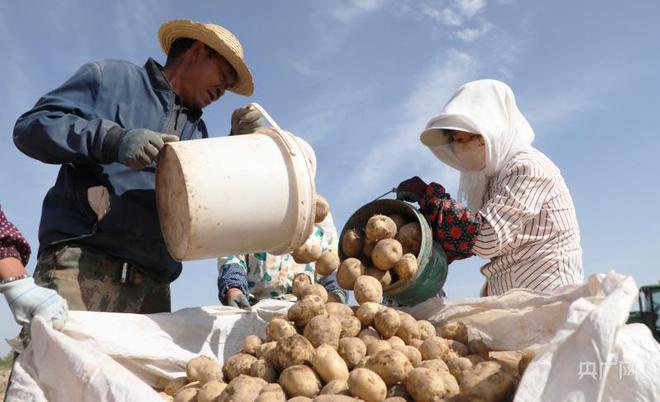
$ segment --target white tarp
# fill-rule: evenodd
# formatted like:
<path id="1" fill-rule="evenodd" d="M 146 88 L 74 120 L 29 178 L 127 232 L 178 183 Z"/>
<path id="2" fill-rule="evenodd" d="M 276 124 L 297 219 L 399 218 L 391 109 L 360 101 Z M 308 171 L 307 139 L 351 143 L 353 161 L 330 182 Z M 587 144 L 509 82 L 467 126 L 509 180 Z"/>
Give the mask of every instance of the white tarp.
<path id="1" fill-rule="evenodd" d="M 516 395 L 516 401 L 660 401 L 660 348 L 648 329 L 640 324 L 625 325 L 629 308 L 638 293 L 632 278 L 610 273 L 591 277 L 586 285 L 569 287 L 553 293 L 540 294 L 524 290 L 515 290 L 501 296 L 453 301 L 432 299 L 412 309 L 414 315 L 441 325 L 450 320 L 462 320 L 475 329 L 470 336 L 481 336 L 491 347 L 511 350 L 521 349 L 532 344 L 548 343 L 528 367 Z M 139 315 L 84 312 L 72 312 L 64 333 L 53 331 L 40 320 L 32 324 L 32 344 L 18 359 L 8 396 L 10 401 L 163 401 L 151 388 L 162 377 L 173 378 L 183 375 L 185 363 L 199 353 L 223 359 L 239 350 L 246 334 L 264 335 L 265 324 L 270 318 L 287 310 L 290 303 L 269 300 L 261 302 L 249 313 L 226 307 L 218 306 L 186 309 L 170 314 Z"/>

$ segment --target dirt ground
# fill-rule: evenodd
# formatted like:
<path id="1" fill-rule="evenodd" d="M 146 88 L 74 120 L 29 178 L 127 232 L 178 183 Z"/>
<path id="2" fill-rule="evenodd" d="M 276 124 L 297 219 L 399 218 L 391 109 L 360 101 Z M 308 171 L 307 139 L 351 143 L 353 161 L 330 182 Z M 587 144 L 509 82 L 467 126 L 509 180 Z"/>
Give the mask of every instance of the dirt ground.
<path id="1" fill-rule="evenodd" d="M 9 368 L 5 370 L 0 370 L 0 401 L 4 400 L 5 392 L 10 372 Z"/>

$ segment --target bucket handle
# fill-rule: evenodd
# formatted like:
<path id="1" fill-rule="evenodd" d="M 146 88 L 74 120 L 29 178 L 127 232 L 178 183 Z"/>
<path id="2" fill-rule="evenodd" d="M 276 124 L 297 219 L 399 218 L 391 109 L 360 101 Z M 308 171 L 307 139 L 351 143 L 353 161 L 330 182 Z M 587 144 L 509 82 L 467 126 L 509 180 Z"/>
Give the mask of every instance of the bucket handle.
<path id="1" fill-rule="evenodd" d="M 282 139 L 289 153 L 294 156 L 297 154 L 289 142 L 286 136 L 282 135 L 283 131 L 275 121 L 263 107 L 259 104 L 255 102 L 252 102 L 247 105 L 254 108 L 259 111 L 266 121 L 275 129 Z"/>
<path id="2" fill-rule="evenodd" d="M 389 194 L 398 192 L 397 191 L 397 188 L 395 187 L 385 193 L 381 195 L 372 201 L 372 202 L 381 199 Z"/>

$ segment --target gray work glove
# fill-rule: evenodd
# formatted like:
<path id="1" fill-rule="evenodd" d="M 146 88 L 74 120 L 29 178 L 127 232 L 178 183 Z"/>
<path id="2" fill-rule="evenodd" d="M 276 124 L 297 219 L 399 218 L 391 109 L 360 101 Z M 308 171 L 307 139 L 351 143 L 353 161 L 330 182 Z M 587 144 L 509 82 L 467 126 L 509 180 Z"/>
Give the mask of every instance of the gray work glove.
<path id="1" fill-rule="evenodd" d="M 32 276 L 0 285 L 0 293 L 4 294 L 10 309 L 12 312 L 17 323 L 22 326 L 28 325 L 35 316 L 41 316 L 51 323 L 54 329 L 59 330 L 63 329 L 68 316 L 68 306 L 65 300 L 60 296 L 54 290 L 42 287 L 36 285 Z"/>
<path id="2" fill-rule="evenodd" d="M 123 164 L 133 169 L 141 170 L 152 164 L 157 158 L 160 151 L 167 142 L 175 142 L 179 140 L 178 136 L 156 132 L 146 129 L 131 129 L 125 133 L 119 143 L 118 152 L 118 161 Z"/>
<path id="3" fill-rule="evenodd" d="M 227 305 L 229 306 L 247 310 L 251 310 L 251 306 L 248 299 L 245 295 L 241 293 L 240 295 L 235 296 L 232 298 L 228 300 Z"/>
<path id="4" fill-rule="evenodd" d="M 262 116 L 260 112 L 251 105 L 245 106 L 237 109 L 232 113 L 231 124 L 232 127 L 230 135 L 238 135 L 254 133 L 256 129 L 263 126 L 262 122 L 260 120 Z"/>

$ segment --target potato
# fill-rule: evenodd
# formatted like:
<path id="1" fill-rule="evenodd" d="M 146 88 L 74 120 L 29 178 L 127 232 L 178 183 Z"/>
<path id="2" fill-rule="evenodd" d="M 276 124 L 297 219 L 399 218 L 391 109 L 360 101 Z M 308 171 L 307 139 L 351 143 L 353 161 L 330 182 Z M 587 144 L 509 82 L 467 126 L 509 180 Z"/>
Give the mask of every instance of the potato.
<path id="1" fill-rule="evenodd" d="M 391 344 L 385 340 L 375 340 L 367 345 L 367 354 L 368 356 L 372 356 L 381 351 L 387 350 L 391 350 L 392 348 Z"/>
<path id="2" fill-rule="evenodd" d="M 402 247 L 404 254 L 410 253 L 414 255 L 414 256 L 418 256 L 421 248 L 421 228 L 419 222 L 411 222 L 401 227 L 396 237 L 395 237 L 400 243 Z"/>
<path id="3" fill-rule="evenodd" d="M 273 359 L 275 364 L 275 368 L 281 370 L 296 365 L 300 365 L 310 363 L 315 349 L 306 337 L 296 334 L 295 334 L 290 337 L 280 340 L 277 344 L 273 352 Z"/>
<path id="4" fill-rule="evenodd" d="M 485 402 L 482 398 L 474 396 L 467 395 L 460 393 L 462 394 L 455 395 L 451 397 L 443 399 L 442 401 L 445 402 Z"/>
<path id="5" fill-rule="evenodd" d="M 263 379 L 251 377 L 246 375 L 239 375 L 239 376 L 230 381 L 226 388 L 218 398 L 216 402 L 253 402 L 258 396 L 261 390 L 266 384 L 266 383 Z"/>
<path id="6" fill-rule="evenodd" d="M 294 397 L 287 400 L 286 402 L 312 402 L 314 401 L 310 398 L 299 396 L 298 397 Z"/>
<path id="7" fill-rule="evenodd" d="M 358 257 L 362 253 L 363 247 L 364 239 L 361 233 L 356 229 L 350 229 L 343 234 L 342 241 L 342 251 L 346 257 Z"/>
<path id="8" fill-rule="evenodd" d="M 451 374 L 459 381 L 461 380 L 463 372 L 470 369 L 474 366 L 471 360 L 464 357 L 459 357 L 450 360 L 447 362 L 447 366 Z"/>
<path id="9" fill-rule="evenodd" d="M 283 370 L 278 381 L 284 389 L 288 396 L 292 397 L 299 396 L 303 396 L 311 398 L 319 394 L 321 387 L 321 383 L 319 378 L 315 372 L 310 367 L 303 365 L 294 365 Z"/>
<path id="10" fill-rule="evenodd" d="M 397 350 L 403 353 L 408 359 L 411 363 L 414 368 L 420 365 L 422 361 L 422 356 L 418 349 L 412 346 L 408 345 L 400 345 L 402 346 L 396 345 L 398 346 L 393 346 L 393 349 Z"/>
<path id="11" fill-rule="evenodd" d="M 326 276 L 331 274 L 338 269 L 340 264 L 340 260 L 338 254 L 333 250 L 329 250 L 324 252 L 318 260 L 315 265 L 315 272 L 322 276 Z"/>
<path id="12" fill-rule="evenodd" d="M 318 284 L 314 284 L 303 287 L 301 290 L 301 299 L 308 295 L 314 294 L 320 297 L 325 304 L 328 300 L 328 294 L 326 289 L 322 285 Z"/>
<path id="13" fill-rule="evenodd" d="M 302 273 L 298 273 L 294 278 L 292 282 L 292 292 L 298 299 L 302 299 L 302 289 L 312 284 L 311 279 L 309 275 Z"/>
<path id="14" fill-rule="evenodd" d="M 401 338 L 395 335 L 385 339 L 393 346 L 391 347 L 395 348 L 398 346 L 402 347 L 407 345 L 405 343 Z"/>
<path id="15" fill-rule="evenodd" d="M 344 316 L 339 319 L 341 326 L 341 331 L 340 338 L 349 337 L 357 337 L 361 330 L 361 323 L 356 317 L 352 316 Z"/>
<path id="16" fill-rule="evenodd" d="M 340 339 L 337 351 L 347 365 L 348 369 L 351 370 L 359 363 L 361 359 L 365 357 L 367 352 L 367 348 L 365 344 L 361 339 L 354 337 L 348 337 Z"/>
<path id="17" fill-rule="evenodd" d="M 308 324 L 304 327 L 304 335 L 311 343 L 315 347 L 325 344 L 331 345 L 332 347 L 337 348 L 342 328 L 341 323 L 337 318 L 333 317 L 319 315 L 312 318 Z"/>
<path id="18" fill-rule="evenodd" d="M 382 286 L 377 279 L 366 275 L 362 275 L 355 280 L 354 289 L 354 296 L 359 305 L 366 302 L 373 302 L 378 303 L 382 300 L 383 292 Z"/>
<path id="19" fill-rule="evenodd" d="M 285 402 L 287 398 L 285 392 L 279 384 L 273 383 L 271 384 L 266 384 L 261 390 L 258 397 L 254 402 Z"/>
<path id="20" fill-rule="evenodd" d="M 397 231 L 406 224 L 409 222 L 402 216 L 398 214 L 393 214 L 388 217 L 394 221 L 397 228 Z"/>
<path id="21" fill-rule="evenodd" d="M 189 381 L 197 381 L 200 379 L 200 375 L 201 371 L 206 365 L 210 363 L 215 362 L 215 360 L 207 356 L 200 355 L 192 359 L 187 363 L 186 368 L 186 374 Z"/>
<path id="22" fill-rule="evenodd" d="M 413 279 L 416 275 L 418 271 L 418 265 L 416 257 L 410 253 L 406 253 L 394 264 L 393 269 L 400 281 L 407 281 Z"/>
<path id="23" fill-rule="evenodd" d="M 388 287 L 392 282 L 392 276 L 389 270 L 385 271 L 372 267 L 366 267 L 365 274 L 373 277 L 377 279 L 381 284 L 384 289 Z"/>
<path id="24" fill-rule="evenodd" d="M 403 254 L 401 245 L 396 239 L 383 239 L 376 244 L 371 255 L 371 258 L 375 267 L 384 271 L 394 267 L 397 262 L 401 259 Z"/>
<path id="25" fill-rule="evenodd" d="M 442 327 L 440 331 L 441 336 L 444 338 L 458 341 L 466 345 L 468 344 L 468 334 L 467 327 L 461 322 L 449 322 Z"/>
<path id="26" fill-rule="evenodd" d="M 186 388 L 188 389 L 183 389 L 176 393 L 173 400 L 175 402 L 195 402 L 197 399 L 198 389 L 196 388 Z"/>
<path id="27" fill-rule="evenodd" d="M 416 402 L 431 402 L 439 400 L 441 398 L 448 397 L 459 393 L 459 386 L 454 377 L 449 372 L 439 371 L 435 371 L 427 368 L 419 367 L 412 370 L 406 380 L 406 389 Z"/>
<path id="28" fill-rule="evenodd" d="M 432 336 L 436 336 L 436 330 L 434 325 L 430 322 L 426 320 L 418 320 L 417 323 L 420 330 L 420 337 L 423 341 L 424 340 Z"/>
<path id="29" fill-rule="evenodd" d="M 332 302 L 328 302 L 325 306 L 328 315 L 333 316 L 338 318 L 345 317 L 351 317 L 355 315 L 351 307 L 345 304 L 341 303 Z"/>
<path id="30" fill-rule="evenodd" d="M 210 381 L 203 385 L 200 389 L 197 394 L 197 402 L 215 402 L 216 400 L 228 385 L 223 382 L 217 381 Z"/>
<path id="31" fill-rule="evenodd" d="M 372 356 L 366 364 L 366 368 L 371 370 L 376 373 L 381 377 L 388 387 L 392 386 L 405 380 L 413 367 L 407 357 L 399 351 L 395 350 L 382 350 Z"/>
<path id="32" fill-rule="evenodd" d="M 367 239 L 373 242 L 377 242 L 383 239 L 393 239 L 397 233 L 396 223 L 390 218 L 384 215 L 373 215 L 367 222 L 365 229 Z"/>
<path id="33" fill-rule="evenodd" d="M 350 396 L 350 393 L 348 389 L 348 385 L 346 380 L 332 380 L 325 385 L 320 392 L 320 395 L 345 395 Z"/>
<path id="34" fill-rule="evenodd" d="M 218 361 L 212 361 L 203 366 L 199 373 L 199 380 L 200 386 L 205 384 L 211 381 L 224 381 L 223 368 Z"/>
<path id="35" fill-rule="evenodd" d="M 256 356 L 263 342 L 258 336 L 254 335 L 250 335 L 245 338 L 241 352 L 255 356 Z"/>
<path id="36" fill-rule="evenodd" d="M 433 336 L 426 339 L 420 347 L 419 350 L 422 356 L 423 360 L 440 359 L 446 360 L 450 350 L 448 345 L 447 340 L 437 336 Z"/>
<path id="37" fill-rule="evenodd" d="M 296 333 L 296 330 L 292 324 L 288 321 L 284 319 L 280 318 L 275 318 L 268 323 L 266 327 L 266 332 L 269 338 L 274 341 L 278 341 L 284 338 L 290 337 L 292 335 Z"/>
<path id="38" fill-rule="evenodd" d="M 354 284 L 356 280 L 359 276 L 364 275 L 366 269 L 362 262 L 356 258 L 347 258 L 341 263 L 337 273 L 337 281 L 340 287 L 344 289 L 350 290 L 354 290 Z"/>
<path id="39" fill-rule="evenodd" d="M 399 314 L 394 310 L 390 308 L 383 308 L 375 315 L 374 320 L 374 324 L 377 330 L 383 338 L 388 338 L 394 336 L 397 332 L 399 328 L 401 323 L 401 319 Z"/>
<path id="40" fill-rule="evenodd" d="M 471 369 L 464 371 L 460 384 L 461 389 L 463 394 L 480 397 L 487 402 L 492 402 L 511 399 L 516 388 L 517 382 L 514 376 L 506 367 L 495 361 L 484 361 L 476 365 Z"/>
<path id="41" fill-rule="evenodd" d="M 263 359 L 267 361 L 272 363 L 274 359 L 274 351 L 277 345 L 277 342 L 273 341 L 274 342 L 267 342 L 261 345 L 258 355 L 258 358 Z M 295 331 L 294 333 L 289 336 L 295 335 Z"/>
<path id="42" fill-rule="evenodd" d="M 478 355 L 486 361 L 489 357 L 489 353 L 491 349 L 480 339 L 475 339 L 468 342 L 468 349 L 470 354 Z"/>
<path id="43" fill-rule="evenodd" d="M 423 340 L 421 339 L 411 339 L 408 343 L 408 345 L 412 346 L 418 349 L 420 349 L 418 348 L 423 344 Z"/>
<path id="44" fill-rule="evenodd" d="M 365 368 L 356 368 L 350 373 L 348 381 L 347 381 L 349 389 L 352 395 L 362 399 L 367 402 L 379 402 L 384 400 L 387 394 L 387 388 L 385 383 L 377 373 Z"/>
<path id="45" fill-rule="evenodd" d="M 354 315 L 358 318 L 363 327 L 373 326 L 375 315 L 383 308 L 385 307 L 380 304 L 372 302 L 365 302 L 359 306 Z"/>
<path id="46" fill-rule="evenodd" d="M 322 254 L 322 250 L 320 246 L 316 244 L 308 244 L 306 243 L 294 249 L 291 254 L 295 262 L 300 264 L 304 264 L 314 262 L 320 258 Z"/>
<path id="47" fill-rule="evenodd" d="M 178 390 L 182 388 L 184 386 L 189 383 L 188 377 L 178 377 L 168 382 L 163 391 L 165 393 L 171 396 L 174 396 Z M 366 346 L 365 348 L 365 354 L 366 352 Z"/>
<path id="48" fill-rule="evenodd" d="M 418 367 L 428 368 L 433 370 L 440 371 L 449 371 L 449 369 L 447 365 L 442 359 L 438 358 L 437 359 L 425 360 L 424 360 L 420 363 Z"/>
<path id="49" fill-rule="evenodd" d="M 478 355 L 466 355 L 464 357 L 471 361 L 473 365 L 475 365 L 485 360 Z"/>
<path id="50" fill-rule="evenodd" d="M 248 375 L 250 374 L 250 369 L 253 363 L 257 361 L 256 357 L 243 353 L 238 353 L 228 358 L 225 362 L 222 370 L 226 378 L 230 381 L 237 377 L 241 374 Z"/>
<path id="51" fill-rule="evenodd" d="M 400 315 L 401 321 L 399 328 L 396 334 L 398 336 L 406 342 L 406 344 L 410 344 L 413 339 L 420 339 L 420 329 L 418 324 L 416 320 L 411 315 L 401 311 L 397 311 Z"/>
<path id="52" fill-rule="evenodd" d="M 364 329 L 358 334 L 358 338 L 362 340 L 367 347 L 370 344 L 376 341 L 381 340 L 381 338 L 379 334 L 374 328 L 369 327 Z"/>
<path id="53" fill-rule="evenodd" d="M 314 369 L 319 375 L 325 383 L 335 380 L 342 380 L 346 381 L 348 379 L 349 371 L 346 363 L 338 353 L 332 346 L 323 344 L 317 347 L 314 355 L 312 359 L 312 365 Z"/>
<path id="54" fill-rule="evenodd" d="M 253 377 L 260 378 L 264 380 L 269 383 L 277 382 L 279 375 L 272 363 L 263 359 L 259 359 L 251 365 L 249 375 Z"/>
<path id="55" fill-rule="evenodd" d="M 537 355 L 541 349 L 541 345 L 535 344 L 522 350 L 522 357 L 519 363 L 518 368 L 518 373 L 522 376 L 529 364 Z"/>
<path id="56" fill-rule="evenodd" d="M 328 214 L 330 209 L 329 205 L 327 201 L 322 195 L 316 194 L 315 201 L 315 214 L 314 223 L 321 223 L 326 218 Z"/>
<path id="57" fill-rule="evenodd" d="M 297 302 L 288 310 L 287 315 L 289 320 L 294 322 L 297 327 L 301 328 L 307 325 L 312 318 L 319 315 L 326 315 L 325 303 L 321 297 L 317 295 L 307 295 Z"/>
<path id="58" fill-rule="evenodd" d="M 365 240 L 364 243 L 362 250 L 362 255 L 370 260 L 373 252 L 374 246 L 375 248 L 376 243 L 369 240 Z"/>

